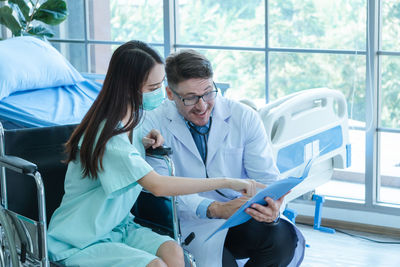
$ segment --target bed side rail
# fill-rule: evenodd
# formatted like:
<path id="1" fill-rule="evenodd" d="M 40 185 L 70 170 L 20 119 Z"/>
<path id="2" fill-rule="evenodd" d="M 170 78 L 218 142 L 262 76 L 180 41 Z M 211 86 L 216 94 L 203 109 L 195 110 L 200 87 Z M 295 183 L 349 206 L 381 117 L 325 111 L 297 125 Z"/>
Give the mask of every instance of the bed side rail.
<path id="1" fill-rule="evenodd" d="M 349 144 L 347 114 L 347 107 L 345 98 L 340 91 L 324 88 L 318 88 L 302 91 L 285 97 L 284 101 L 277 99 L 277 104 L 273 102 L 260 109 L 259 113 L 264 124 L 265 129 L 271 144 L 278 167 L 282 173 L 289 172 L 293 169 L 300 166 L 312 157 L 319 156 L 322 160 L 333 157 L 335 167 L 344 168 L 348 167 L 349 163 Z M 298 159 L 294 160 L 295 155 Z M 341 155 L 334 157 L 334 155 Z"/>

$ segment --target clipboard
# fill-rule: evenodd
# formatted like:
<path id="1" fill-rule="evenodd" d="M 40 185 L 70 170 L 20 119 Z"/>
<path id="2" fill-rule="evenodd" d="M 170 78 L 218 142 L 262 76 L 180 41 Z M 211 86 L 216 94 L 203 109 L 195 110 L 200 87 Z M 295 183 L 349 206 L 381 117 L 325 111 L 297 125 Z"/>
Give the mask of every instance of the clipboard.
<path id="1" fill-rule="evenodd" d="M 255 195 L 243 205 L 227 220 L 208 237 L 205 241 L 207 241 L 211 238 L 218 232 L 221 230 L 239 225 L 248 221 L 252 217 L 244 211 L 248 208 L 254 203 L 257 203 L 262 205 L 266 205 L 265 197 L 269 197 L 273 199 L 273 200 L 277 200 L 303 181 L 307 177 L 313 161 L 315 159 L 310 159 L 304 169 L 303 173 L 301 177 L 289 177 L 275 182 L 269 185 Z"/>

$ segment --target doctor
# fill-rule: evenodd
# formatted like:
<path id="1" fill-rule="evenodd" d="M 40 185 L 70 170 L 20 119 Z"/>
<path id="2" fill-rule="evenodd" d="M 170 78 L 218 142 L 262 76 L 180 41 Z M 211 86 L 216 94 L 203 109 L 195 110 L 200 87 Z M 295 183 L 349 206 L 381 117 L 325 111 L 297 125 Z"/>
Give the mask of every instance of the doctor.
<path id="1" fill-rule="evenodd" d="M 173 148 L 172 158 L 175 164 L 176 175 L 187 177 L 224 177 L 251 178 L 268 185 L 278 178 L 278 170 L 274 162 L 263 125 L 257 113 L 244 105 L 220 96 L 213 80 L 213 72 L 210 62 L 202 55 L 192 50 L 186 50 L 170 55 L 166 61 L 166 75 L 169 83 L 166 89 L 168 99 L 157 108 L 146 112 L 143 127 L 145 133 L 154 128 L 160 130 L 165 140 L 165 145 Z M 185 239 L 191 232 L 195 232 L 195 238 L 187 248 L 194 256 L 199 267 L 224 267 L 237 266 L 236 260 L 249 258 L 245 266 L 299 266 L 304 256 L 304 239 L 297 228 L 279 214 L 284 197 L 276 201 L 266 198 L 268 205 L 264 206 L 256 204 L 245 211 L 253 217 L 246 223 L 218 233 L 206 242 L 207 237 L 248 200 L 229 189 L 182 196 L 178 198 L 178 206 L 182 235 Z M 149 162 L 157 172 L 167 174 L 168 170 L 162 162 L 149 158 Z M 158 101 L 155 94 L 155 107 Z M 159 93 L 157 98 L 161 100 Z"/>

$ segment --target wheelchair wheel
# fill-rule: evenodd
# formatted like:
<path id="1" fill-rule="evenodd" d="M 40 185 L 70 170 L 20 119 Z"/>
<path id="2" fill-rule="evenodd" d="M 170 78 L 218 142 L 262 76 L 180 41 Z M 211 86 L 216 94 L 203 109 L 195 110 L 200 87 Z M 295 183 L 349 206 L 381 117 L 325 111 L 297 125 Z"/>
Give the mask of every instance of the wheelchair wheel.
<path id="1" fill-rule="evenodd" d="M 6 213 L 4 208 L 1 205 L 0 211 L 1 237 L 1 249 L 0 262 L 1 266 L 8 267 L 8 266 L 19 267 L 19 261 L 15 243 L 14 232 L 10 224 L 7 213 Z"/>
<path id="2" fill-rule="evenodd" d="M 0 249 L 0 267 L 5 267 L 5 255 L 6 257 L 4 250 L 3 251 L 3 247 L 1 244 Z"/>
<path id="3" fill-rule="evenodd" d="M 192 254 L 184 249 L 184 257 L 185 267 L 196 267 L 195 259 L 194 258 Z"/>

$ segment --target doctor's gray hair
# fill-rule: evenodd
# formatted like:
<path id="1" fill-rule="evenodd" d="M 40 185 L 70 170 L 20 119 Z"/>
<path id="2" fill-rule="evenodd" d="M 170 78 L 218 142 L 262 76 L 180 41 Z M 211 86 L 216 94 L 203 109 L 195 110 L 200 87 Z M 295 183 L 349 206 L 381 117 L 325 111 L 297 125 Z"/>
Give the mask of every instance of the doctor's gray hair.
<path id="1" fill-rule="evenodd" d="M 196 78 L 208 79 L 213 77 L 213 72 L 211 64 L 209 60 L 203 55 L 191 49 L 179 51 L 168 56 L 166 60 L 166 67 L 165 67 L 168 84 L 171 88 L 176 88 L 179 83 L 189 79 Z"/>

